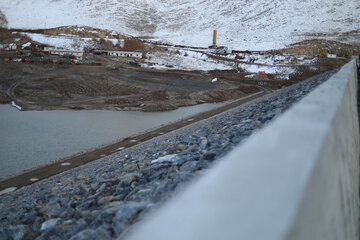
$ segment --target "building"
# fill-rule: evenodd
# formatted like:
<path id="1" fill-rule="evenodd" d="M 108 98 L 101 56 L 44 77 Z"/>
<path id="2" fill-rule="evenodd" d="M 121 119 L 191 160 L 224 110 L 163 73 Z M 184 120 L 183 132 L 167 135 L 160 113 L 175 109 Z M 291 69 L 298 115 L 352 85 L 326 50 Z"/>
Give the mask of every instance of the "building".
<path id="1" fill-rule="evenodd" d="M 140 52 L 134 52 L 118 51 L 108 51 L 108 56 L 114 56 L 127 57 L 138 58 L 142 58 L 142 53 Z"/>
<path id="2" fill-rule="evenodd" d="M 48 51 L 56 49 L 55 47 L 44 47 L 43 51 L 44 49 L 44 51 Z"/>
<path id="3" fill-rule="evenodd" d="M 17 49 L 17 45 L 13 43 L 9 45 L 10 49 L 14 51 L 18 50 Z"/>
<path id="4" fill-rule="evenodd" d="M 142 58 L 143 55 L 142 52 L 136 52 L 120 51 L 102 50 L 94 50 L 93 53 L 95 54 L 111 56 L 125 57 L 138 58 Z"/>
<path id="5" fill-rule="evenodd" d="M 48 51 L 50 54 L 55 55 L 61 55 L 59 56 L 68 55 L 72 55 L 76 57 L 76 59 L 81 60 L 83 59 L 83 51 L 70 50 L 62 49 L 58 49 L 51 47 L 44 47 L 44 51 Z"/>

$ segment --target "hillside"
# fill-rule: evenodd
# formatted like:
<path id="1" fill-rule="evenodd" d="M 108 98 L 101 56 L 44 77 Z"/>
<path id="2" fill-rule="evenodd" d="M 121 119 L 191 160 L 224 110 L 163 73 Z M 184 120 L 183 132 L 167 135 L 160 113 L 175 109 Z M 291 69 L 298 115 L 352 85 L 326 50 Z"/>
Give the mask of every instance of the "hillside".
<path id="1" fill-rule="evenodd" d="M 303 40 L 317 38 L 340 41 L 352 44 L 359 44 L 360 31 L 358 27 L 360 23 L 360 2 L 356 0 L 336 0 L 324 1 L 320 0 L 302 1 L 282 0 L 271 1 L 257 0 L 252 1 L 246 0 L 231 1 L 223 0 L 206 1 L 202 0 L 134 0 L 130 1 L 122 0 L 64 0 L 60 1 L 56 0 L 1 0 L 0 9 L 5 14 L 9 28 L 46 28 L 70 25 L 81 25 L 113 30 L 121 34 L 150 37 L 155 40 L 159 40 L 177 44 L 182 44 L 194 46 L 207 46 L 211 44 L 212 29 L 218 29 L 218 43 L 235 49 L 252 50 L 265 50 L 282 48 L 289 44 Z"/>
<path id="2" fill-rule="evenodd" d="M 7 26 L 7 21 L 5 16 L 0 10 L 0 27 L 6 28 Z"/>

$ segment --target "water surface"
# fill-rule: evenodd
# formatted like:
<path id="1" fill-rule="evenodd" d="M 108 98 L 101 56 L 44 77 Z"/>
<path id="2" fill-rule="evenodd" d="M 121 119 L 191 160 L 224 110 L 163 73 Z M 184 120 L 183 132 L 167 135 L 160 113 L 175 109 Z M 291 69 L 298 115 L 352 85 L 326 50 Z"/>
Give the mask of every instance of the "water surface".
<path id="1" fill-rule="evenodd" d="M 119 139 L 136 134 L 161 125 L 170 122 L 201 112 L 209 110 L 220 105 L 218 104 L 204 104 L 195 106 L 180 108 L 176 110 L 164 112 L 109 111 L 97 110 L 67 111 L 19 111 L 9 105 L 0 105 L 0 178 L 15 174 L 21 171 L 42 165 L 60 158 L 62 158 L 102 145 L 111 143 Z"/>

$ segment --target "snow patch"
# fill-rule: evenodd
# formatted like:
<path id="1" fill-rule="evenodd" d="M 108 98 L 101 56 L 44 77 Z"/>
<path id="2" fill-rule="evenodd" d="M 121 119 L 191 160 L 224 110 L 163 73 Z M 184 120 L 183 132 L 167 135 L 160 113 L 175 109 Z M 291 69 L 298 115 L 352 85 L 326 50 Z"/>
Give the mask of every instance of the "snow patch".
<path id="1" fill-rule="evenodd" d="M 29 43 L 26 43 L 22 45 L 22 49 L 23 49 L 30 46 L 31 44 L 31 42 L 27 42 Z"/>
<path id="2" fill-rule="evenodd" d="M 49 35 L 34 33 L 23 33 L 34 41 L 44 44 L 48 45 L 53 46 L 60 49 L 68 49 L 82 51 L 85 47 L 89 47 L 94 45 L 92 38 L 80 38 L 76 36 L 70 35 Z"/>
<path id="3" fill-rule="evenodd" d="M 212 70 L 230 70 L 234 69 L 234 63 L 229 62 L 225 61 L 216 60 L 208 57 L 204 52 L 189 50 L 184 50 L 179 48 L 175 48 L 169 47 L 167 52 L 159 52 L 151 53 L 147 54 L 147 59 L 145 64 L 143 64 L 143 67 L 158 69 L 165 69 L 177 67 L 175 68 L 188 71 L 195 70 L 209 71 Z"/>
<path id="4" fill-rule="evenodd" d="M 264 72 L 267 74 L 287 74 L 287 75 L 295 73 L 295 69 L 294 69 L 291 67 L 281 67 L 273 66 L 275 67 L 269 66 L 260 65 L 244 64 L 239 64 L 238 67 L 250 73 L 255 73 Z"/>

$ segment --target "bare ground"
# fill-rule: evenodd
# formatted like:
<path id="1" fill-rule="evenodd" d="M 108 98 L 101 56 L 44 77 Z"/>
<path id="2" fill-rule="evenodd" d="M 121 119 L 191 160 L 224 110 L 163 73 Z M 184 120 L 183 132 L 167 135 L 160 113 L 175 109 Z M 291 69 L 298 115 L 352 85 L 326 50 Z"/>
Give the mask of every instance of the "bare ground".
<path id="1" fill-rule="evenodd" d="M 143 69 L 132 67 L 127 63 L 115 62 L 100 56 L 89 56 L 89 61 L 103 63 L 99 66 L 87 64 L 82 66 L 74 65 L 68 65 L 13 63 L 0 62 L 0 84 L 2 92 L 0 96 L 1 103 L 13 100 L 25 110 L 82 109 L 136 110 L 151 111 L 158 111 L 175 109 L 181 106 L 186 106 L 209 102 L 218 102 L 235 99 L 260 90 L 255 83 L 243 83 L 239 81 L 223 81 L 216 83 L 210 82 L 218 73 L 174 71 L 160 71 Z"/>
<path id="2" fill-rule="evenodd" d="M 187 106 L 210 102 L 219 102 L 236 99 L 264 89 L 268 91 L 282 88 L 306 79 L 312 76 L 341 66 L 349 60 L 349 55 L 353 54 L 351 45 L 342 45 L 338 43 L 319 40 L 297 43 L 287 49 L 257 54 L 281 54 L 288 52 L 295 54 L 309 55 L 318 57 L 313 69 L 309 66 L 296 65 L 296 74 L 292 74 L 288 80 L 278 80 L 276 74 L 268 74 L 264 76 L 256 75 L 250 79 L 244 76 L 250 74 L 241 70 L 191 71 L 169 70 L 155 70 L 130 66 L 128 59 L 115 59 L 88 54 L 84 65 L 67 65 L 32 63 L 5 63 L 4 58 L 15 54 L 10 51 L 0 51 L 0 103 L 7 103 L 14 101 L 25 110 L 88 109 L 159 111 L 175 109 L 182 106 Z M 0 28 L 0 42 L 5 43 L 13 42 L 15 38 L 21 38 L 20 44 L 30 41 L 27 37 L 11 31 Z M 164 49 L 155 45 L 146 45 L 136 39 L 126 38 L 127 44 L 132 50 L 158 51 Z M 73 34 L 77 32 L 75 26 L 55 29 L 30 31 L 49 34 Z M 91 35 L 94 29 L 86 28 L 79 34 L 89 37 L 103 37 L 111 34 L 105 31 L 97 30 L 97 35 Z M 335 53 L 344 58 L 331 59 L 324 57 L 328 53 Z M 41 49 L 40 43 L 33 42 L 30 49 Z M 224 57 L 218 56 L 219 60 L 239 62 L 238 60 L 230 60 Z M 107 41 L 100 42 L 100 48 L 107 48 Z M 210 81 L 215 78 L 219 79 L 214 84 Z"/>

